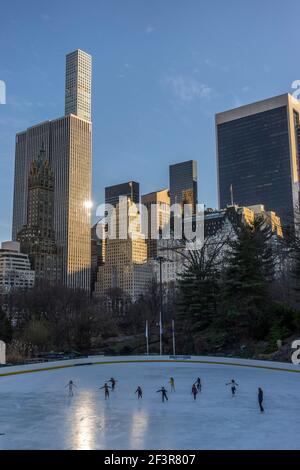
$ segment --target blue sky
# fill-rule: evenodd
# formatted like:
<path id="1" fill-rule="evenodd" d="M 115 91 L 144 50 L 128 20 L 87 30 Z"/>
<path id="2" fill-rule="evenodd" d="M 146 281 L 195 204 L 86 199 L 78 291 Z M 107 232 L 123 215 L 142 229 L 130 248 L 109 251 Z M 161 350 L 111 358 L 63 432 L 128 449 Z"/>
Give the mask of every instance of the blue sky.
<path id="1" fill-rule="evenodd" d="M 59 117 L 64 114 L 64 80 L 65 54 L 80 47 L 93 55 L 93 200 L 103 202 L 105 186 L 133 179 L 140 182 L 142 194 L 168 186 L 168 164 L 190 159 L 198 160 L 199 186 L 199 201 L 213 207 L 217 206 L 214 117 L 215 113 L 257 100 L 291 91 L 291 83 L 300 78 L 300 71 L 298 50 L 300 4 L 296 1 L 269 0 L 245 2 L 238 0 L 96 0 L 11 1 L 1 2 L 0 21 L 0 79 L 7 83 L 7 105 L 0 105 L 0 240 L 11 239 L 11 231 L 15 133 L 43 120 Z"/>

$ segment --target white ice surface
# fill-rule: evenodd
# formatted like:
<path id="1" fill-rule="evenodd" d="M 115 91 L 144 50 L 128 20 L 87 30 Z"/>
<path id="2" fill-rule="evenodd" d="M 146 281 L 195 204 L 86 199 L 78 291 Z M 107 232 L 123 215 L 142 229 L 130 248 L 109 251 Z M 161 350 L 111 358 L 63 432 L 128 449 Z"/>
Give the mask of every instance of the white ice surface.
<path id="1" fill-rule="evenodd" d="M 84 366 L 0 378 L 0 449 L 171 449 L 300 449 L 300 410 L 299 406 L 300 374 L 288 372 L 210 364 L 168 363 L 134 363 Z M 108 401 L 104 401 L 104 392 L 98 388 L 113 375 L 118 381 L 116 390 Z M 163 385 L 169 389 L 168 381 L 171 376 L 175 377 L 176 393 L 169 393 L 169 401 L 163 404 L 157 391 Z M 199 376 L 203 379 L 203 390 L 195 403 L 191 395 L 191 384 Z M 265 391 L 265 414 L 259 413 L 257 401 L 257 389 L 260 385 Z M 68 398 L 65 386 L 71 378 L 78 387 L 73 398 Z M 233 377 L 239 384 L 236 397 L 232 398 L 230 388 L 225 385 Z M 139 384 L 143 387 L 144 398 L 139 402 L 134 392 Z"/>

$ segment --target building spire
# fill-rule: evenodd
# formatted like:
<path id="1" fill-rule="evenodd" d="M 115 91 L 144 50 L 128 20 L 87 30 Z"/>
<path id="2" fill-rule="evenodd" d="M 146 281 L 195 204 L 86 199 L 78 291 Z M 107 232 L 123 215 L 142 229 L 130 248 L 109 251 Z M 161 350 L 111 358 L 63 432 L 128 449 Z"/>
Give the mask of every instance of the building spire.
<path id="1" fill-rule="evenodd" d="M 43 141 L 39 152 L 37 160 L 41 162 L 44 162 L 46 159 L 46 152 L 45 145 L 44 141 Z"/>

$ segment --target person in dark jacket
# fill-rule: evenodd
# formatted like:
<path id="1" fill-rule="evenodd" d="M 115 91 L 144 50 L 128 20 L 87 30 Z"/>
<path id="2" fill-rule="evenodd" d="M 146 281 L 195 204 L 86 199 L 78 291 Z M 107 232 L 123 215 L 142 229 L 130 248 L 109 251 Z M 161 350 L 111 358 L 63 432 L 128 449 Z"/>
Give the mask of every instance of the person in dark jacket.
<path id="1" fill-rule="evenodd" d="M 69 392 L 69 397 L 73 397 L 74 395 L 74 387 L 77 387 L 73 381 L 71 379 L 68 384 L 67 383 L 66 388 L 68 388 Z"/>
<path id="2" fill-rule="evenodd" d="M 201 378 L 199 377 L 198 377 L 195 383 L 195 384 L 197 388 L 198 392 L 201 392 L 202 388 Z"/>
<path id="3" fill-rule="evenodd" d="M 196 400 L 198 392 L 198 389 L 196 385 L 197 384 L 193 384 L 192 389 L 192 394 L 194 398 L 194 400 Z"/>
<path id="4" fill-rule="evenodd" d="M 162 403 L 163 401 L 163 404 L 166 399 L 168 402 L 167 392 L 165 388 L 166 387 L 162 387 L 161 389 L 157 391 L 157 393 L 161 393 L 162 395 Z"/>
<path id="5" fill-rule="evenodd" d="M 112 378 L 107 382 L 111 383 L 111 387 L 112 391 L 114 391 L 116 384 L 117 381 L 113 378 Z"/>
<path id="6" fill-rule="evenodd" d="M 138 399 L 141 399 L 143 395 L 143 394 L 142 390 L 140 386 L 138 386 L 136 391 L 134 392 L 137 393 Z"/>
<path id="7" fill-rule="evenodd" d="M 262 388 L 259 387 L 258 390 L 258 401 L 261 413 L 264 413 L 263 401 L 264 399 L 264 393 L 262 389 Z"/>
<path id="8" fill-rule="evenodd" d="M 236 392 L 236 388 L 238 385 L 233 378 L 229 383 L 225 384 L 227 385 L 230 385 L 231 387 L 232 397 L 234 397 Z"/>
<path id="9" fill-rule="evenodd" d="M 110 388 L 106 382 L 103 387 L 99 388 L 102 389 L 104 389 L 105 395 L 105 400 L 108 399 L 109 399 L 109 390 Z"/>

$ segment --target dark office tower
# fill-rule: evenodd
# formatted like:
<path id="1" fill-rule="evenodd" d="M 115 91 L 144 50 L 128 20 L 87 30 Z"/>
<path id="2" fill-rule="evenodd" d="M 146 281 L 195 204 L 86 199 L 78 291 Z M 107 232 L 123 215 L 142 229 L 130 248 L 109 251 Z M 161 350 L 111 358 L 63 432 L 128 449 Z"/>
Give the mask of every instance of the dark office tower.
<path id="1" fill-rule="evenodd" d="M 191 204 L 193 208 L 193 213 L 197 212 L 196 211 L 197 197 L 197 162 L 193 160 L 188 161 L 176 164 L 170 166 L 169 170 L 170 188 L 170 200 L 171 206 L 176 203 L 182 205 L 187 204 Z"/>
<path id="2" fill-rule="evenodd" d="M 17 236 L 17 240 L 20 242 L 21 252 L 29 255 L 32 269 L 35 271 L 35 282 L 38 285 L 44 282 L 54 285 L 58 283 L 61 279 L 61 270 L 59 254 L 55 240 L 54 225 L 54 173 L 45 154 L 43 146 L 37 158 L 31 163 L 30 168 L 28 182 L 27 213 L 27 222 Z"/>
<path id="3" fill-rule="evenodd" d="M 300 103 L 289 94 L 279 96 L 231 110 L 216 115 L 216 127 L 219 207 L 224 208 L 234 202 L 240 206 L 248 206 L 263 204 L 266 211 L 275 211 L 281 219 L 283 227 L 293 226 L 295 208 L 299 203 L 299 125 Z"/>
<path id="4" fill-rule="evenodd" d="M 138 205 L 140 197 L 139 190 L 139 183 L 132 181 L 124 183 L 108 187 L 105 188 L 105 203 L 115 206 L 119 203 L 119 197 L 124 196 L 131 199 L 131 201 Z"/>

